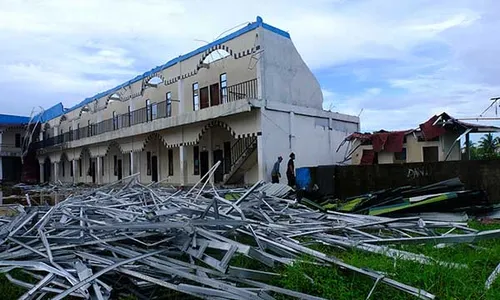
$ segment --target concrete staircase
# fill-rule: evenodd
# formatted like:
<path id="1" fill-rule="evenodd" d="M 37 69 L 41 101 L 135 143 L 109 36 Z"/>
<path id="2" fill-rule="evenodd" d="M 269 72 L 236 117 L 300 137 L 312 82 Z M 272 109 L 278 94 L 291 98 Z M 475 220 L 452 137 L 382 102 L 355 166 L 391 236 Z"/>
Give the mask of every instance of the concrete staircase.
<path id="1" fill-rule="evenodd" d="M 249 137 L 240 139 L 232 146 L 231 151 L 231 166 L 229 172 L 224 175 L 223 185 L 227 185 L 238 184 L 243 183 L 245 173 L 251 169 L 257 162 L 257 137 Z"/>

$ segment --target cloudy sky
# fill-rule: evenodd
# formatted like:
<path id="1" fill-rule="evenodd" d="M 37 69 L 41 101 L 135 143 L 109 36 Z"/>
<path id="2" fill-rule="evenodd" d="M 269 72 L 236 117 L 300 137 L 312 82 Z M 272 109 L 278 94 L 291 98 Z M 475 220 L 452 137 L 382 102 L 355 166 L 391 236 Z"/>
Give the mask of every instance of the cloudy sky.
<path id="1" fill-rule="evenodd" d="M 489 105 L 491 97 L 500 96 L 500 35 L 499 2 L 484 0 L 397 0 L 272 0 L 233 1 L 225 0 L 70 0 L 0 0 L 0 113 L 28 115 L 34 106 L 49 107 L 59 101 L 69 107 L 98 92 L 108 89 L 169 60 L 204 44 L 201 40 L 212 41 L 227 30 L 262 16 L 265 22 L 289 32 L 296 46 L 321 83 L 325 99 L 324 109 L 358 115 L 361 111 L 362 130 L 412 128 L 433 114 L 445 111 L 457 117 L 476 117 Z M 495 117 L 494 109 L 485 115 Z"/>

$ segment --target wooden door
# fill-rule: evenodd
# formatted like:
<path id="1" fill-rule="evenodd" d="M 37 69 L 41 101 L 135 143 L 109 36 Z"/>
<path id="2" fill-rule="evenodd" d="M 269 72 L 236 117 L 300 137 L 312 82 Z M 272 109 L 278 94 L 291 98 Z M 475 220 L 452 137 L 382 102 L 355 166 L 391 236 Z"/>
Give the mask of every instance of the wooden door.
<path id="1" fill-rule="evenodd" d="M 219 84 L 217 83 L 210 85 L 210 94 L 211 106 L 219 105 L 221 103 L 220 100 Z"/>
<path id="2" fill-rule="evenodd" d="M 208 87 L 205 87 L 200 89 L 200 109 L 206 108 L 210 106 L 209 101 L 209 94 Z"/>
<path id="3" fill-rule="evenodd" d="M 200 177 L 203 177 L 209 170 L 209 160 L 208 151 L 203 151 L 201 152 L 200 153 Z"/>
<path id="4" fill-rule="evenodd" d="M 117 161 L 117 174 L 118 180 L 121 180 L 123 176 L 122 161 L 123 160 L 119 159 Z"/>
<path id="5" fill-rule="evenodd" d="M 152 156 L 151 164 L 153 165 L 151 166 L 152 172 L 152 181 L 154 182 L 158 182 L 158 160 L 157 156 Z"/>

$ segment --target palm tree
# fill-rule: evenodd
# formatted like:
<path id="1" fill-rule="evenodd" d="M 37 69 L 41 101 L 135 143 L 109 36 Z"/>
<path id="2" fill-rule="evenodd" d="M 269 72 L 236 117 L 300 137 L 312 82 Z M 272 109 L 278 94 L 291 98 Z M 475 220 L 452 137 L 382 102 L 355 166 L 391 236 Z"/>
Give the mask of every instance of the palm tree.
<path id="1" fill-rule="evenodd" d="M 488 133 L 483 136 L 479 142 L 479 150 L 481 151 L 485 158 L 490 159 L 496 156 L 496 149 L 498 145 L 498 141 L 496 138 L 495 139 L 491 133 Z"/>
<path id="2" fill-rule="evenodd" d="M 462 159 L 466 160 L 470 159 L 472 160 L 476 160 L 480 159 L 480 158 L 478 154 L 478 150 L 474 142 L 470 141 L 467 143 L 468 142 L 464 142 L 464 147 L 462 150 Z M 466 157 L 466 153 L 467 145 L 469 148 L 469 157 Z"/>

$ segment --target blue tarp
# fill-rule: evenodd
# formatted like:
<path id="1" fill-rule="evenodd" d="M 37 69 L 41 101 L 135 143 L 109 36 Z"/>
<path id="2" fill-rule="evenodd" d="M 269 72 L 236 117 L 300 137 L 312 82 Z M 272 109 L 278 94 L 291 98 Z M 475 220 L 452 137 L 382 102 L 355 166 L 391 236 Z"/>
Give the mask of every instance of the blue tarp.
<path id="1" fill-rule="evenodd" d="M 310 169 L 307 167 L 303 168 L 297 168 L 296 171 L 296 183 L 297 189 L 307 189 L 309 186 L 311 182 L 311 176 Z"/>
<path id="2" fill-rule="evenodd" d="M 14 115 L 0 114 L 0 125 L 11 125 L 26 124 L 28 123 L 30 118 L 29 117 L 21 116 Z"/>
<path id="3" fill-rule="evenodd" d="M 33 118 L 33 122 L 35 122 L 40 121 L 41 123 L 46 122 L 61 115 L 65 113 L 65 110 L 62 104 L 63 103 L 58 103 L 50 108 L 44 111 L 44 112 L 37 115 Z"/>

